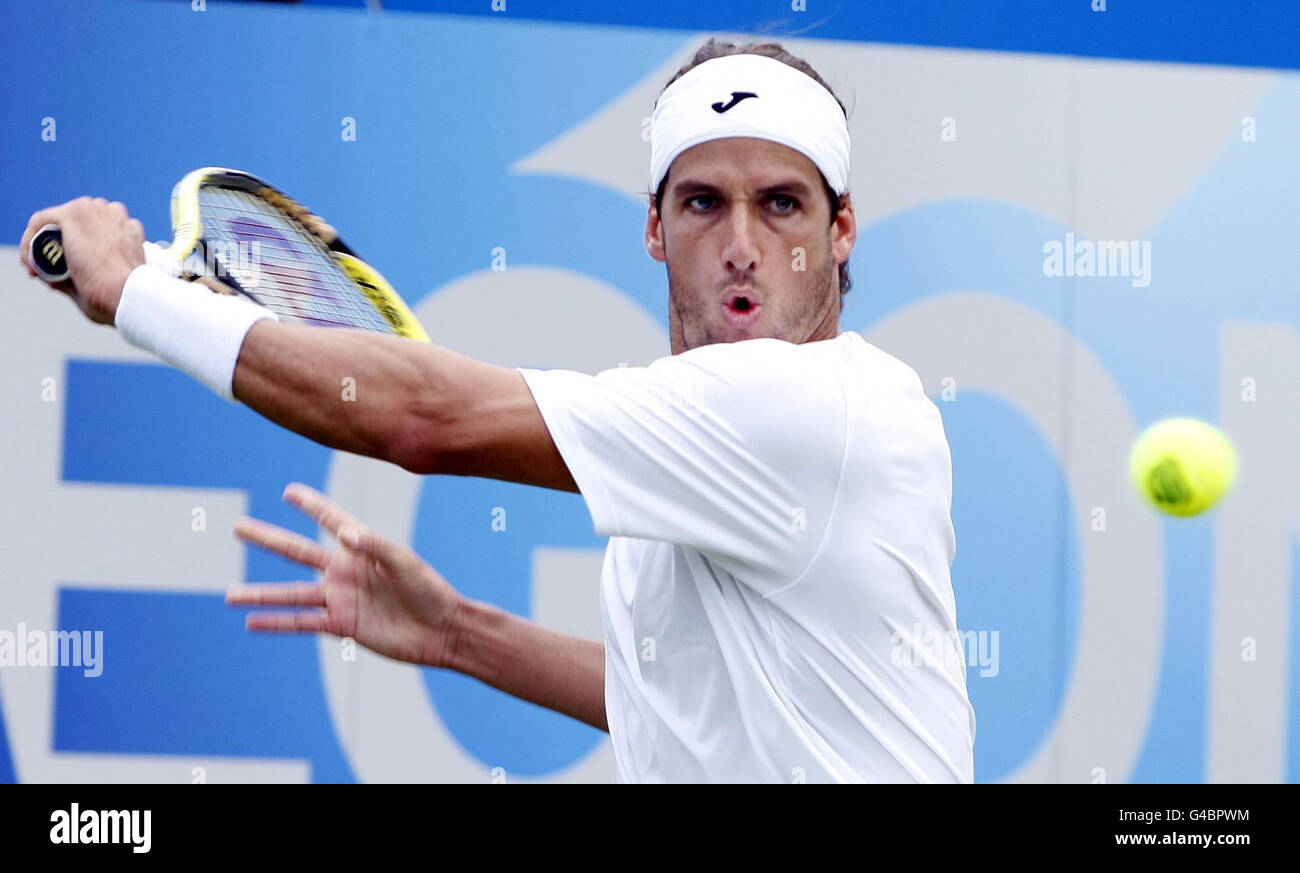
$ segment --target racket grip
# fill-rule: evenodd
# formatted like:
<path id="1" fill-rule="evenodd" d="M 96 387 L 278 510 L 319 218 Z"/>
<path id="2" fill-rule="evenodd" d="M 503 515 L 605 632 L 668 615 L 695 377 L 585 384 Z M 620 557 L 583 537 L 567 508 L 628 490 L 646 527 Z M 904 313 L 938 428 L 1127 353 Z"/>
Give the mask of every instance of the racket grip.
<path id="1" fill-rule="evenodd" d="M 52 284 L 67 280 L 69 275 L 61 238 L 61 231 L 58 225 L 46 224 L 32 238 L 29 249 L 29 260 L 41 279 Z"/>

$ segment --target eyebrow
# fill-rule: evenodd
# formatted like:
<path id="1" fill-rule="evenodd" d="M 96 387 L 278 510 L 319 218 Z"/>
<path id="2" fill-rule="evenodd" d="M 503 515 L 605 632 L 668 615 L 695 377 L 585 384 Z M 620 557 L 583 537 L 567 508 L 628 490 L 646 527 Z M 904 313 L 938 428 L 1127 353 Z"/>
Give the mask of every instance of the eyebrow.
<path id="1" fill-rule="evenodd" d="M 808 185 L 801 180 L 791 178 L 758 189 L 759 195 L 768 195 L 780 193 L 785 193 L 806 198 L 810 196 L 812 192 Z M 687 178 L 672 184 L 671 189 L 672 196 L 679 197 L 689 193 L 721 193 L 721 189 L 714 185 L 700 180 Z"/>

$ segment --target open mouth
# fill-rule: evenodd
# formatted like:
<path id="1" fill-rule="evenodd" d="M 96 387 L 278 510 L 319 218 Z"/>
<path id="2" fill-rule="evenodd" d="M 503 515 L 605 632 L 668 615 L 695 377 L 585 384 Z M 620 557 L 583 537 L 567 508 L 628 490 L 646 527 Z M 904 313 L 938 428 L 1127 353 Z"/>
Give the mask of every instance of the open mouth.
<path id="1" fill-rule="evenodd" d="M 757 319 L 762 304 L 753 293 L 742 290 L 733 290 L 726 295 L 723 302 L 724 314 L 728 322 L 736 327 L 745 328 L 752 326 Z"/>

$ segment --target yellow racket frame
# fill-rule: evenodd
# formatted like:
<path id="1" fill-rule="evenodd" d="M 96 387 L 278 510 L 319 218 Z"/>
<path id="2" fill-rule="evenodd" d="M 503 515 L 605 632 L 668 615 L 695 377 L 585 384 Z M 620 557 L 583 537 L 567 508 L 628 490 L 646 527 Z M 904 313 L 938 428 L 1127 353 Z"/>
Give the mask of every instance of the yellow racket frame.
<path id="1" fill-rule="evenodd" d="M 270 202 L 299 222 L 328 248 L 341 270 L 371 302 L 396 335 L 428 343 L 429 337 L 405 302 L 380 273 L 343 244 L 334 228 L 282 191 L 247 172 L 219 167 L 203 167 L 186 174 L 174 187 L 170 203 L 173 239 L 167 254 L 182 264 L 198 249 L 201 240 L 202 224 L 200 217 L 199 192 L 205 182 L 244 189 Z"/>

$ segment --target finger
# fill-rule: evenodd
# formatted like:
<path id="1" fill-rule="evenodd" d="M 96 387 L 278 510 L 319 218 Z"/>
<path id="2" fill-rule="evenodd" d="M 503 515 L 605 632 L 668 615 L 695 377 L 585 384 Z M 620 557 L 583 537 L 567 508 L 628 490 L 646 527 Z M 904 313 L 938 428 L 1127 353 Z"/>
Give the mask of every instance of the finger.
<path id="1" fill-rule="evenodd" d="M 294 583 L 264 583 L 231 585 L 226 590 L 226 604 L 233 606 L 248 606 L 252 607 L 269 606 L 326 607 L 323 585 L 310 582 L 296 582 Z"/>
<path id="2" fill-rule="evenodd" d="M 36 273 L 29 259 L 29 249 L 31 241 L 42 227 L 48 224 L 62 225 L 69 205 L 73 201 L 61 205 L 40 210 L 32 214 L 21 238 L 19 247 L 20 259 L 31 275 L 35 277 Z"/>
<path id="3" fill-rule="evenodd" d="M 377 561 L 386 568 L 393 571 L 402 570 L 409 555 L 409 551 L 387 540 L 376 531 L 354 524 L 346 524 L 338 530 L 338 538 L 341 545 L 350 550 L 359 553 Z"/>
<path id="4" fill-rule="evenodd" d="M 75 222 L 84 212 L 87 207 L 96 204 L 107 204 L 103 198 L 93 198 L 82 196 L 58 205 L 40 210 L 32 215 L 20 241 L 20 258 L 27 267 L 32 276 L 38 275 L 30 261 L 29 253 L 30 243 L 43 226 L 51 224 L 64 228 Z M 72 293 L 67 283 L 60 283 L 52 287 Z"/>
<path id="5" fill-rule="evenodd" d="M 286 613 L 253 613 L 246 617 L 245 626 L 247 630 L 286 633 L 328 632 L 329 628 L 327 613 L 323 610 Z"/>
<path id="6" fill-rule="evenodd" d="M 322 527 L 337 535 L 339 528 L 344 525 L 359 525 L 357 521 L 340 506 L 319 492 L 301 483 L 295 482 L 287 486 L 283 495 L 285 500 L 313 518 Z"/>
<path id="7" fill-rule="evenodd" d="M 240 518 L 234 524 L 234 534 L 240 539 L 281 555 L 300 564 L 322 570 L 327 566 L 330 556 L 329 551 L 316 542 L 292 532 L 260 520 L 251 518 Z"/>

